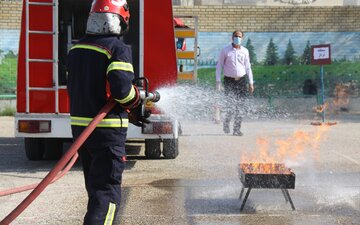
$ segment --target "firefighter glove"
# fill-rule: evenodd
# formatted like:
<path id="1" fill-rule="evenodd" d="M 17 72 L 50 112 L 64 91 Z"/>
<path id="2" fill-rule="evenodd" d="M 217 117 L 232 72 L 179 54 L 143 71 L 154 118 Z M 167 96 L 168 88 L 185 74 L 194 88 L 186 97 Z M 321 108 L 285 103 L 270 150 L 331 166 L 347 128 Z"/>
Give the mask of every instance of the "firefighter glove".
<path id="1" fill-rule="evenodd" d="M 143 104 L 141 103 L 136 107 L 134 108 L 129 110 L 128 116 L 129 122 L 135 125 L 135 126 L 142 127 L 144 123 L 145 124 L 149 123 L 151 122 L 147 119 L 146 115 L 143 115 L 142 108 Z"/>

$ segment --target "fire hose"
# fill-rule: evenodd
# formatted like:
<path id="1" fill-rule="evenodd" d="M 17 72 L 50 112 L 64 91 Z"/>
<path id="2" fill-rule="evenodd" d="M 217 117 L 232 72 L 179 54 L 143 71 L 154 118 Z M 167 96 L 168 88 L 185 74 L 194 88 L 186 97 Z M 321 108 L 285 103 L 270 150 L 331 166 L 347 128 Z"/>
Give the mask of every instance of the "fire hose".
<path id="1" fill-rule="evenodd" d="M 34 189 L 40 183 L 35 183 L 29 185 L 18 187 L 15 188 L 2 191 L 0 191 L 0 197 L 1 197 L 17 193 L 19 193 Z M 75 153 L 71 160 L 62 171 L 57 174 L 56 177 L 49 183 L 51 184 L 63 177 L 72 167 L 75 163 L 78 157 L 78 153 Z"/>
<path id="2" fill-rule="evenodd" d="M 0 222 L 0 225 L 5 225 L 9 224 L 27 208 L 40 194 L 50 183 L 54 181 L 60 170 L 64 168 L 64 167 L 71 159 L 78 158 L 73 156 L 77 155 L 77 151 L 96 127 L 96 126 L 107 114 L 116 104 L 115 100 L 112 99 L 102 108 L 96 116 L 85 129 L 78 138 L 74 142 L 69 149 L 57 163 L 55 166 L 46 176 L 35 188 L 17 207 Z"/>
<path id="3" fill-rule="evenodd" d="M 8 225 L 24 211 L 41 193 L 48 185 L 54 182 L 59 179 L 67 173 L 75 163 L 78 156 L 77 152 L 82 145 L 94 130 L 98 124 L 116 104 L 116 100 L 111 99 L 99 112 L 90 123 L 84 130 L 71 146 L 67 152 L 63 156 L 56 164 L 53 169 L 49 172 L 41 182 L 37 184 L 33 184 L 4 191 L 0 191 L 0 197 L 29 190 L 34 189 L 19 205 L 0 222 L 0 225 Z M 137 80 L 143 80 L 145 88 L 145 90 L 140 90 L 140 97 L 143 101 L 141 112 L 141 116 L 150 117 L 150 112 L 145 110 L 145 105 L 147 101 L 156 102 L 160 100 L 160 94 L 157 92 L 148 92 L 148 83 L 147 79 L 143 77 Z"/>

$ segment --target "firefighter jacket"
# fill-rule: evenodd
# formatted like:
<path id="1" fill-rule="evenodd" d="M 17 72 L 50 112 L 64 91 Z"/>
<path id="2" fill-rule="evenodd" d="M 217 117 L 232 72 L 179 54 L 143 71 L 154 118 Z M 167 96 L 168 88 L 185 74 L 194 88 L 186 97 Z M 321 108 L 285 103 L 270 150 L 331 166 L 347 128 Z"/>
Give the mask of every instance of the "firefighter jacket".
<path id="1" fill-rule="evenodd" d="M 67 84 L 70 101 L 71 126 L 74 139 L 76 139 L 107 102 L 110 97 L 114 98 L 118 103 L 99 124 L 84 144 L 89 147 L 97 147 L 120 146 L 124 148 L 128 124 L 127 113 L 124 106 L 132 105 L 139 100 L 138 94 L 132 83 L 134 77 L 131 52 L 130 47 L 126 45 L 116 36 L 97 36 L 87 35 L 78 41 L 69 51 L 67 64 L 68 76 L 68 82 Z"/>

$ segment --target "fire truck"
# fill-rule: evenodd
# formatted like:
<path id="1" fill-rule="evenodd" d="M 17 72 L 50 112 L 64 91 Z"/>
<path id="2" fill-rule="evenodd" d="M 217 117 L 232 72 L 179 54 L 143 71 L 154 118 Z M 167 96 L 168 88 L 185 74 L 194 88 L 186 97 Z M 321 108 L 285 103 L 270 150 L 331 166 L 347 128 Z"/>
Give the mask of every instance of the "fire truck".
<path id="1" fill-rule="evenodd" d="M 58 159 L 62 156 L 64 142 L 72 141 L 69 110 L 69 100 L 66 87 L 67 83 L 66 62 L 68 52 L 74 43 L 85 34 L 86 23 L 92 0 L 24 0 L 23 2 L 18 62 L 17 93 L 17 111 L 15 117 L 15 136 L 24 138 L 26 155 L 29 160 Z M 156 90 L 161 87 L 175 85 L 177 78 L 177 64 L 173 17 L 171 0 L 146 1 L 142 0 L 128 0 L 131 15 L 130 22 L 130 32 L 122 38 L 132 49 L 135 78 L 147 77 L 149 91 Z M 140 128 L 129 124 L 128 133 L 128 140 L 145 142 L 145 157 L 156 159 L 162 157 L 172 159 L 178 157 L 178 142 L 179 124 L 177 120 L 166 115 L 156 109 L 156 105 L 146 104 L 147 108 L 152 108 L 152 113 L 149 119 L 152 123 Z"/>

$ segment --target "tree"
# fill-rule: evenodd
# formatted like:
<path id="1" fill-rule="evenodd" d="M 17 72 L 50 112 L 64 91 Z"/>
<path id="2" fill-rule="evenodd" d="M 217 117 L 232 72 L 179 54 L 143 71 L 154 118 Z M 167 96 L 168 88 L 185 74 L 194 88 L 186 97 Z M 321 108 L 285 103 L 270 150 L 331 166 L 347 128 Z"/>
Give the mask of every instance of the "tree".
<path id="1" fill-rule="evenodd" d="M 284 58 L 283 61 L 285 65 L 291 65 L 296 63 L 296 58 L 295 53 L 296 53 L 294 49 L 290 38 L 289 41 L 287 45 L 287 47 L 284 54 Z"/>
<path id="2" fill-rule="evenodd" d="M 4 52 L 1 48 L 0 50 L 0 64 L 2 64 L 2 60 L 3 58 L 2 53 Z"/>
<path id="3" fill-rule="evenodd" d="M 13 51 L 9 50 L 7 54 L 6 53 L 5 58 L 17 58 L 17 54 L 16 56 Z"/>
<path id="4" fill-rule="evenodd" d="M 277 64 L 279 59 L 277 51 L 278 49 L 276 45 L 274 43 L 272 38 L 271 38 L 269 43 L 267 47 L 266 53 L 265 60 L 264 64 L 267 65 L 273 65 Z"/>
<path id="5" fill-rule="evenodd" d="M 311 54 L 310 41 L 307 41 L 307 43 L 303 53 L 301 57 L 301 64 L 307 65 L 311 63 Z"/>
<path id="6" fill-rule="evenodd" d="M 245 47 L 249 50 L 249 54 L 250 60 L 252 64 L 257 64 L 257 57 L 255 52 L 254 47 L 251 42 L 251 41 L 250 37 L 247 42 Z"/>

